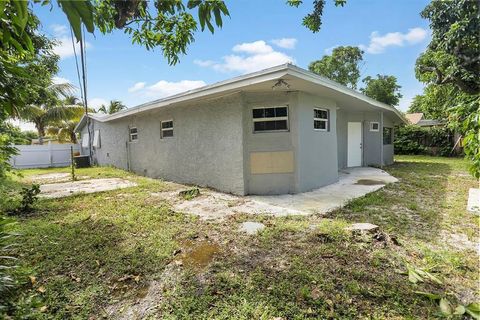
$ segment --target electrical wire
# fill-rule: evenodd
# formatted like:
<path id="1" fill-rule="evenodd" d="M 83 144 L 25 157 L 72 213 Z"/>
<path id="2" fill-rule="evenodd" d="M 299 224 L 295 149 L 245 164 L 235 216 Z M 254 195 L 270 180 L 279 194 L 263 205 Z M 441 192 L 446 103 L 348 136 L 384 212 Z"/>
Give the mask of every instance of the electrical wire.
<path id="1" fill-rule="evenodd" d="M 80 38 L 81 64 L 82 72 L 84 102 L 86 119 L 87 123 L 88 141 L 89 155 L 90 163 L 93 163 L 92 145 L 91 140 L 92 140 L 90 126 L 90 118 L 88 115 L 88 100 L 86 82 L 86 61 L 84 43 L 82 35 L 81 34 Z M 81 31 L 84 32 L 84 30 Z"/>
<path id="2" fill-rule="evenodd" d="M 78 60 L 75 43 L 74 39 L 73 32 L 72 28 L 70 27 L 71 38 L 72 46 L 74 54 L 76 67 L 78 84 L 79 84 L 80 93 L 82 104 L 85 105 L 83 94 L 83 88 L 81 80 L 78 62 Z"/>

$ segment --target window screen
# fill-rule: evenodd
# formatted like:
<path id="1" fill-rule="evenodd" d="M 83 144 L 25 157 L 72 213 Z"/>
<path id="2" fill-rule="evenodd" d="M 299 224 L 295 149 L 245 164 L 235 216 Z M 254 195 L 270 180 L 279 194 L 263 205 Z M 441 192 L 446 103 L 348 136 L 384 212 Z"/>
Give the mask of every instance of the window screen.
<path id="1" fill-rule="evenodd" d="M 393 140 L 393 128 L 385 127 L 383 129 L 383 144 L 386 145 L 391 145 Z"/>
<path id="2" fill-rule="evenodd" d="M 129 132 L 130 137 L 130 141 L 134 141 L 138 140 L 138 131 L 136 127 L 130 127 Z"/>
<path id="3" fill-rule="evenodd" d="M 166 121 L 162 121 L 161 124 L 161 138 L 172 137 L 173 137 L 173 120 L 168 120 Z"/>
<path id="4" fill-rule="evenodd" d="M 329 131 L 329 110 L 327 109 L 314 109 L 314 129 L 320 131 Z"/>
<path id="5" fill-rule="evenodd" d="M 288 106 L 275 106 L 277 107 L 259 108 L 255 108 L 252 110 L 252 114 L 254 126 L 254 132 L 277 131 L 288 131 Z"/>

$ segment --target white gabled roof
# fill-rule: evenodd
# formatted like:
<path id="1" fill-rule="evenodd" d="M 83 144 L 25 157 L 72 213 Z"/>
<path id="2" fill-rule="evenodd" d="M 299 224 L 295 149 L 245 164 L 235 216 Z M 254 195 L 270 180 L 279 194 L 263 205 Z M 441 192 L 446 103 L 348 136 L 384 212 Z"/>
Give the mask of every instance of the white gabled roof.
<path id="1" fill-rule="evenodd" d="M 217 95 L 222 95 L 237 91 L 241 91 L 244 88 L 289 76 L 301 79 L 315 85 L 335 91 L 342 95 L 359 100 L 371 106 L 392 112 L 403 122 L 407 123 L 401 112 L 392 106 L 379 102 L 360 93 L 328 79 L 324 77 L 290 64 L 283 64 L 277 66 L 240 76 L 167 97 L 126 109 L 110 115 L 89 114 L 89 117 L 100 122 L 105 122 L 126 117 L 154 109 L 192 100 Z M 85 123 L 85 114 L 75 129 L 77 132 Z"/>

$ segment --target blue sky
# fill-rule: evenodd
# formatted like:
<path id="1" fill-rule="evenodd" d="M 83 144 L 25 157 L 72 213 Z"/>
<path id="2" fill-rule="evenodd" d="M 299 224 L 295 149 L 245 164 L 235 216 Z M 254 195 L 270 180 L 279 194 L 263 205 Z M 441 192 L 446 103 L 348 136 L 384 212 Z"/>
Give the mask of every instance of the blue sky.
<path id="1" fill-rule="evenodd" d="M 130 38 L 121 31 L 105 35 L 97 31 L 92 35 L 87 36 L 88 95 L 90 104 L 96 107 L 112 99 L 122 100 L 129 108 L 144 102 L 288 61 L 304 68 L 312 61 L 320 58 L 334 47 L 341 45 L 361 45 L 365 52 L 361 72 L 362 78 L 368 75 L 385 74 L 396 76 L 402 89 L 403 98 L 399 108 L 405 112 L 412 97 L 422 92 L 422 85 L 414 77 L 415 60 L 428 44 L 430 37 L 427 21 L 421 18 L 419 13 L 428 4 L 427 0 L 404 0 L 400 1 L 374 0 L 349 0 L 344 7 L 335 7 L 332 0 L 327 0 L 321 32 L 313 33 L 301 25 L 301 18 L 311 10 L 313 0 L 305 0 L 300 9 L 287 6 L 283 0 L 238 0 L 226 2 L 232 17 L 225 19 L 223 28 L 216 30 L 214 36 L 208 32 L 197 32 L 195 41 L 190 47 L 186 56 L 181 57 L 181 63 L 169 67 L 159 50 L 149 51 L 138 45 L 133 45 Z M 55 50 L 61 55 L 59 81 L 70 81 L 74 86 L 78 84 L 68 24 L 63 12 L 54 4 L 53 9 L 34 5 L 34 12 L 40 17 L 43 32 L 63 42 Z"/>

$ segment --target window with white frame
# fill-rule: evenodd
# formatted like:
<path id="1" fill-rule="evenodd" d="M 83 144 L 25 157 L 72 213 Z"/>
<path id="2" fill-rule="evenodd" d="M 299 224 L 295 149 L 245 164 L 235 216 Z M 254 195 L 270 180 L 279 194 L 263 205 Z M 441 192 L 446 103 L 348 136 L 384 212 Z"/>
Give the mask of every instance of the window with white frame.
<path id="1" fill-rule="evenodd" d="M 379 122 L 370 122 L 370 131 L 373 132 L 379 132 Z"/>
<path id="2" fill-rule="evenodd" d="M 169 120 L 165 121 L 161 121 L 161 138 L 172 137 L 173 137 L 173 120 Z"/>
<path id="3" fill-rule="evenodd" d="M 314 111 L 314 130 L 321 131 L 329 131 L 329 111 L 330 110 L 326 109 L 315 108 Z"/>
<path id="4" fill-rule="evenodd" d="M 252 110 L 252 114 L 254 127 L 254 132 L 284 131 L 288 131 L 288 106 L 276 106 L 274 107 L 267 107 L 255 108 Z"/>
<path id="5" fill-rule="evenodd" d="M 129 138 L 130 142 L 132 142 L 138 140 L 138 132 L 137 127 L 130 127 L 129 130 Z"/>

